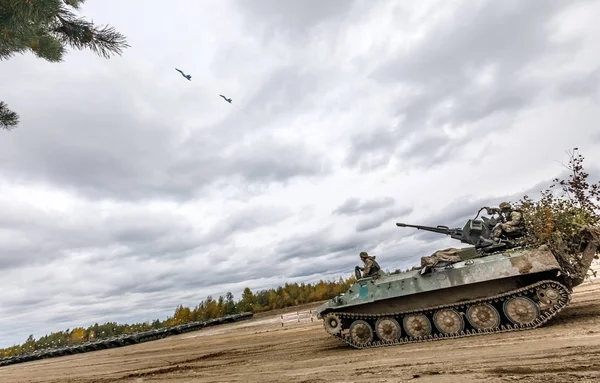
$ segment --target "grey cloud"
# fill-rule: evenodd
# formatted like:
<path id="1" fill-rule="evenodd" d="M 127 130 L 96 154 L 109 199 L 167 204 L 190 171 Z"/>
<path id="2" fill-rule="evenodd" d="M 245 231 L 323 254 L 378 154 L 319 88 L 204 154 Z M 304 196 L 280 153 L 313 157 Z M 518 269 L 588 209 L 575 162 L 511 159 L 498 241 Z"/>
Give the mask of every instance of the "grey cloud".
<path id="1" fill-rule="evenodd" d="M 291 209 L 281 206 L 252 206 L 241 210 L 236 211 L 227 217 L 223 217 L 210 231 L 206 236 L 213 242 L 217 242 L 228 237 L 231 233 L 244 232 L 251 232 L 255 229 L 265 226 L 276 224 L 288 218 L 292 215 Z"/>
<path id="2" fill-rule="evenodd" d="M 291 143 L 284 143 L 273 137 L 268 137 L 259 141 L 255 147 L 236 151 L 236 158 L 230 161 L 229 168 L 224 170 L 223 175 L 231 174 L 243 177 L 250 183 L 254 180 L 266 182 L 286 181 L 298 176 L 308 177 L 329 174 L 331 167 L 329 162 L 323 157 L 311 151 L 306 145 L 297 142 Z"/>
<path id="3" fill-rule="evenodd" d="M 167 291 L 171 292 L 175 290 L 173 283 L 174 280 L 180 280 L 180 275 L 176 273 L 170 273 L 162 276 L 163 279 L 152 279 L 142 284 L 134 281 L 123 282 L 116 286 L 111 286 L 98 297 L 113 298 L 126 293 L 133 293 L 146 294 L 159 293 Z M 190 286 L 189 282 L 184 285 Z M 196 282 L 198 280 L 197 275 L 195 279 Z"/>
<path id="4" fill-rule="evenodd" d="M 46 306 L 47 297 L 28 297 L 15 300 L 5 299 L 4 302 L 5 305 L 11 307 L 11 311 L 15 309 L 20 309 L 17 311 L 21 311 L 22 309 L 26 309 L 31 306 L 42 307 Z"/>
<path id="5" fill-rule="evenodd" d="M 113 290 L 105 292 L 105 296 L 118 296 L 126 292 L 142 293 L 147 290 L 151 290 L 161 294 L 178 294 L 187 289 L 191 291 L 204 288 L 214 291 L 216 286 L 224 283 L 231 284 L 239 284 L 257 279 L 285 275 L 289 272 L 289 267 L 285 263 L 281 263 L 279 254 L 275 254 L 271 248 L 256 250 L 249 250 L 232 246 L 224 246 L 215 251 L 203 253 L 203 257 L 208 269 L 203 270 L 201 266 L 174 265 L 163 271 L 163 275 L 150 278 L 139 275 L 147 284 L 143 286 L 130 283 L 121 278 L 115 281 Z"/>
<path id="6" fill-rule="evenodd" d="M 567 80 L 561 83 L 557 87 L 557 93 L 558 97 L 570 98 L 573 97 L 585 97 L 597 94 L 600 88 L 600 68 L 596 68 L 596 69 L 584 75 L 580 75 L 576 77 Z"/>
<path id="7" fill-rule="evenodd" d="M 393 206 L 395 203 L 395 199 L 391 197 L 383 197 L 363 200 L 355 197 L 346 200 L 341 205 L 334 209 L 332 213 L 335 215 L 345 215 L 350 216 L 370 213 L 385 208 Z"/>
<path id="8" fill-rule="evenodd" d="M 447 82 L 455 86 L 460 86 L 469 67 L 479 69 L 488 64 L 496 64 L 514 74 L 525 63 L 529 63 L 547 54 L 549 50 L 557 48 L 565 49 L 574 42 L 554 43 L 549 41 L 549 20 L 566 8 L 563 2 L 556 0 L 547 1 L 542 4 L 523 3 L 516 0 L 497 2 L 488 0 L 480 3 L 476 6 L 466 3 L 455 10 L 455 18 L 443 22 L 417 46 L 416 50 L 405 57 L 400 57 L 384 65 L 375 75 L 380 78 L 385 78 L 390 80 L 440 86 Z M 505 28 L 509 19 L 511 28 Z"/>
<path id="9" fill-rule="evenodd" d="M 343 19 L 352 10 L 355 0 L 331 0 L 323 2 L 316 0 L 306 0 L 301 2 L 270 0 L 259 0 L 251 2 L 239 0 L 234 2 L 244 15 L 249 33 L 257 33 L 257 25 L 262 25 L 262 37 L 268 39 L 282 37 L 298 42 L 310 38 L 310 29 L 325 22 Z"/>
<path id="10" fill-rule="evenodd" d="M 466 126 L 506 112 L 514 113 L 532 104 L 541 92 L 550 86 L 543 81 L 531 78 L 522 74 L 523 68 L 536 64 L 540 58 L 551 58 L 563 54 L 573 54 L 579 46 L 578 41 L 552 42 L 549 38 L 549 22 L 569 5 L 559 1 L 547 1 L 542 4 L 513 1 L 490 1 L 481 2 L 474 6 L 466 3 L 457 9 L 455 17 L 440 23 L 411 51 L 382 64 L 370 76 L 381 83 L 402 84 L 410 88 L 419 89 L 418 93 L 410 93 L 403 99 L 398 100 L 397 115 L 402 121 L 398 126 L 382 127 L 373 132 L 356 134 L 351 139 L 351 150 L 346 159 L 346 165 L 352 167 L 362 166 L 373 153 L 384 160 L 379 164 L 384 167 L 392 156 L 398 156 L 404 163 L 416 166 L 430 167 L 446 160 L 458 151 L 463 144 L 484 134 L 480 125 L 476 134 L 469 134 L 467 138 L 451 139 L 437 127 L 447 125 L 451 127 Z M 481 87 L 476 81 L 476 73 L 488 67 L 493 68 L 495 80 L 491 86 Z M 401 149 L 401 144 L 416 131 L 420 137 Z M 437 134 L 428 137 L 421 137 L 428 129 L 437 130 Z M 438 109 L 449 101 L 453 102 L 452 108 L 444 110 Z M 488 125 L 487 129 L 496 128 Z"/>
<path id="11" fill-rule="evenodd" d="M 198 247 L 205 240 L 198 234 L 193 232 L 189 223 L 169 215 L 145 212 L 141 209 L 119 212 L 105 220 L 99 217 L 96 210 L 82 211 L 77 214 L 45 213 L 39 209 L 36 217 L 30 208 L 26 216 L 33 218 L 29 227 L 19 225 L 18 205 L 9 210 L 15 215 L 5 216 L 0 225 L 0 231 L 11 231 L 12 235 L 0 241 L 0 268 L 5 269 L 27 264 L 49 263 L 57 259 L 67 257 L 69 252 L 77 252 L 84 251 L 91 255 L 89 262 L 111 257 L 111 251 L 118 245 L 124 247 L 115 252 L 120 257 L 149 257 L 153 256 L 172 257 L 180 252 Z M 16 217 L 14 225 L 11 221 L 10 217 Z M 132 214 L 138 218 L 133 220 Z M 103 252 L 97 252 L 101 247 Z"/>
<path id="12" fill-rule="evenodd" d="M 405 215 L 408 215 L 414 210 L 410 207 L 405 207 L 401 208 L 397 208 L 385 211 L 368 218 L 362 219 L 360 223 L 356 226 L 355 231 L 358 232 L 363 232 L 378 228 L 380 227 L 392 218 L 401 219 L 399 218 Z"/>
<path id="13" fill-rule="evenodd" d="M 108 198 L 130 200 L 158 198 L 180 200 L 193 198 L 220 180 L 234 177 L 250 185 L 285 181 L 300 176 L 319 176 L 330 172 L 330 165 L 322 156 L 301 143 L 281 141 L 260 129 L 249 129 L 242 114 L 231 108 L 228 117 L 215 123 L 194 127 L 186 138 L 169 125 L 183 125 L 182 120 L 171 116 L 186 113 L 185 106 L 179 106 L 174 102 L 161 106 L 160 102 L 168 100 L 155 96 L 156 100 L 148 101 L 158 106 L 158 110 L 150 115 L 135 112 L 137 102 L 134 94 L 144 91 L 143 79 L 133 76 L 129 85 L 107 87 L 108 79 L 84 80 L 78 85 L 84 88 L 104 89 L 104 91 L 83 96 L 69 83 L 57 87 L 47 86 L 51 91 L 39 88 L 40 96 L 48 98 L 43 104 L 25 105 L 19 108 L 24 117 L 20 128 L 0 140 L 0 174 L 11 180 L 46 182 L 82 193 L 92 198 Z M 251 144 L 241 143 L 248 136 L 252 136 Z M 156 92 L 148 90 L 147 94 L 152 95 Z"/>
<path id="14" fill-rule="evenodd" d="M 267 113 L 269 116 L 278 115 L 283 113 L 290 114 L 299 109 L 306 100 L 314 99 L 316 95 L 323 77 L 318 71 L 304 71 L 296 65 L 286 65 L 273 71 L 261 85 L 260 87 L 252 96 L 246 107 L 249 110 L 255 115 L 261 112 Z"/>
<path id="15" fill-rule="evenodd" d="M 305 259 L 308 263 L 312 258 L 328 255 L 334 255 L 343 252 L 359 251 L 359 250 L 369 246 L 372 240 L 367 236 L 361 233 L 349 235 L 339 238 L 332 237 L 332 227 L 324 227 L 309 233 L 290 238 L 275 244 L 274 251 L 280 261 L 287 261 L 295 258 L 300 259 Z"/>
<path id="16" fill-rule="evenodd" d="M 212 283 L 218 282 L 216 274 L 204 274 L 200 277 L 197 269 L 179 269 L 171 266 L 167 267 L 166 266 L 162 269 L 152 270 L 150 274 L 138 272 L 134 270 L 125 278 L 121 275 L 117 274 L 113 275 L 107 275 L 108 279 L 105 287 L 96 292 L 94 299 L 99 298 L 111 299 L 128 294 L 142 294 L 147 295 L 151 300 L 152 294 L 166 294 L 180 291 L 186 287 L 201 286 L 206 286 Z M 104 268 L 108 270 L 118 270 L 119 266 L 117 262 L 112 262 L 109 264 L 105 264 Z"/>
<path id="17" fill-rule="evenodd" d="M 335 257 L 329 257 L 326 259 L 311 260 L 311 262 L 305 262 L 295 267 L 289 276 L 290 278 L 305 277 L 327 274 L 339 275 L 343 275 L 344 277 L 348 277 L 354 274 L 354 269 L 353 265 L 358 265 L 361 263 L 358 254 L 345 254 Z"/>
<path id="18" fill-rule="evenodd" d="M 350 150 L 345 160 L 346 166 L 353 167 L 358 167 L 362 170 L 369 171 L 387 164 L 393 156 L 397 143 L 397 128 L 381 127 L 375 127 L 374 129 L 354 135 L 350 137 Z M 371 161 L 372 157 L 377 160 Z"/>
<path id="19" fill-rule="evenodd" d="M 418 167 L 431 167 L 442 163 L 451 161 L 454 154 L 459 151 L 462 145 L 467 143 L 470 139 L 468 136 L 460 139 L 450 139 L 440 132 L 440 133 L 428 136 L 424 135 L 419 136 L 406 148 L 397 150 L 396 154 L 402 157 L 405 166 Z"/>
<path id="20" fill-rule="evenodd" d="M 160 214 L 136 209 L 123 211 L 115 215 L 110 216 L 102 222 L 94 222 L 96 232 L 102 233 L 102 227 L 106 227 L 106 234 L 110 240 L 120 245 L 129 247 L 129 252 L 120 254 L 120 256 L 135 255 L 146 257 L 172 257 L 177 254 L 182 254 L 199 246 L 204 242 L 200 234 L 195 232 L 191 224 L 182 216 L 171 214 Z M 99 247 L 108 243 L 98 243 Z"/>
<path id="21" fill-rule="evenodd" d="M 125 207 L 118 211 L 110 212 L 107 218 L 101 218 L 99 210 L 92 208 L 81 210 L 75 213 L 49 213 L 27 206 L 0 201 L 0 269 L 9 269 L 25 265 L 46 264 L 58 259 L 68 258 L 70 252 L 86 252 L 90 264 L 101 262 L 110 259 L 122 260 L 127 257 L 142 260 L 155 259 L 174 260 L 183 258 L 203 249 L 207 251 L 213 244 L 225 241 L 233 235 L 280 222 L 292 214 L 287 207 L 271 206 L 245 207 L 234 212 L 207 232 L 198 232 L 185 217 L 177 214 L 151 211 L 144 207 Z M 229 257 L 219 257 L 223 260 Z"/>
<path id="22" fill-rule="evenodd" d="M 355 231 L 358 232 L 363 232 L 371 230 L 379 227 L 384 223 L 379 219 L 371 219 L 363 221 L 356 226 Z M 389 218 L 391 217 L 386 217 Z"/>

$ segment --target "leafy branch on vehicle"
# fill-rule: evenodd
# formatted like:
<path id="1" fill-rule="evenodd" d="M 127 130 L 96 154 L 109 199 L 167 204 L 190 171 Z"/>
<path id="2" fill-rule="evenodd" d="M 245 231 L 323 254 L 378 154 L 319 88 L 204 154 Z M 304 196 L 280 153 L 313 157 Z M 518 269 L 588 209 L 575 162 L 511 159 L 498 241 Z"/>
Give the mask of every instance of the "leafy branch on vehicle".
<path id="1" fill-rule="evenodd" d="M 557 258 L 563 269 L 573 280 L 584 278 L 587 270 L 582 270 L 583 265 L 591 263 L 589 257 L 598 258 L 598 251 L 593 251 L 592 255 L 587 250 L 589 243 L 597 243 L 600 239 L 600 181 L 593 183 L 588 182 L 589 174 L 584 170 L 584 156 L 578 152 L 578 147 L 568 152 L 569 158 L 568 164 L 563 165 L 569 172 L 568 179 L 555 178 L 546 190 L 541 191 L 541 198 L 536 202 L 526 195 L 514 206 L 523 212 L 527 231 L 526 243 L 535 246 L 547 245 Z"/>

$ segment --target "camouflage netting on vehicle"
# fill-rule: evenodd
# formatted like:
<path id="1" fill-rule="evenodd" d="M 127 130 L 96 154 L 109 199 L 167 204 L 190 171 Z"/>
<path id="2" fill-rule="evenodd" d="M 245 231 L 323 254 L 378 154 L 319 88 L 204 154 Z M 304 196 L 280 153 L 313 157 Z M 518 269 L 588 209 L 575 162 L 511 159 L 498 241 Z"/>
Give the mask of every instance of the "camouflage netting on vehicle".
<path id="1" fill-rule="evenodd" d="M 600 227 L 586 226 L 580 230 L 570 243 L 566 243 L 560 236 L 557 236 L 549 247 L 552 252 L 561 266 L 562 270 L 567 274 L 572 286 L 580 285 L 584 280 L 588 271 L 588 267 L 592 262 L 593 259 L 599 257 L 600 239 Z M 572 252 L 575 247 L 579 251 Z"/>

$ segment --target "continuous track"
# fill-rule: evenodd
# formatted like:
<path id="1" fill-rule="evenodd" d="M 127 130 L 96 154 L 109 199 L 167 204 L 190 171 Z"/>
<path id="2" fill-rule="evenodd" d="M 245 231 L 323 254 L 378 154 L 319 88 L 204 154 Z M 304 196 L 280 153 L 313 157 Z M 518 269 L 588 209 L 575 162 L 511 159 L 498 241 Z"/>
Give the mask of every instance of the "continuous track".
<path id="1" fill-rule="evenodd" d="M 515 290 L 494 296 L 456 303 L 434 306 L 421 309 L 381 314 L 367 314 L 347 312 L 332 312 L 323 316 L 324 327 L 331 335 L 353 347 L 360 349 L 439 340 L 460 338 L 485 334 L 503 333 L 537 328 L 549 321 L 570 302 L 570 293 L 564 285 L 552 280 L 544 280 Z M 455 327 L 455 331 L 441 331 L 445 328 Z M 446 315 L 446 322 L 441 318 L 443 309 Z"/>
<path id="2" fill-rule="evenodd" d="M 14 364 L 49 358 L 113 348 L 142 343 L 188 332 L 200 330 L 206 327 L 219 325 L 249 319 L 253 317 L 253 313 L 249 312 L 244 312 L 237 314 L 231 315 L 200 322 L 192 322 L 164 328 L 135 333 L 127 334 L 119 336 L 60 348 L 39 350 L 29 354 L 0 359 L 0 367 Z"/>

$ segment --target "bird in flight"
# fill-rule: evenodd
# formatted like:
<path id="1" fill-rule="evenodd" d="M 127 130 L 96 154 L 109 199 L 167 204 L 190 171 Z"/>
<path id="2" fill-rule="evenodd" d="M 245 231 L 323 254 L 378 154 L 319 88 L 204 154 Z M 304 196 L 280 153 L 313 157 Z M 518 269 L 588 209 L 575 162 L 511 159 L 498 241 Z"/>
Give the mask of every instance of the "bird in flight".
<path id="1" fill-rule="evenodd" d="M 182 71 L 179 69 L 175 68 L 177 71 L 181 73 L 183 77 L 190 81 L 191 81 L 191 77 L 192 77 L 191 75 L 187 75 Z"/>

